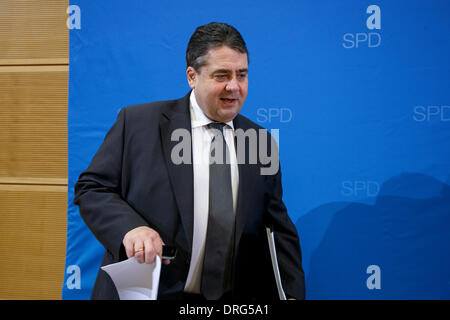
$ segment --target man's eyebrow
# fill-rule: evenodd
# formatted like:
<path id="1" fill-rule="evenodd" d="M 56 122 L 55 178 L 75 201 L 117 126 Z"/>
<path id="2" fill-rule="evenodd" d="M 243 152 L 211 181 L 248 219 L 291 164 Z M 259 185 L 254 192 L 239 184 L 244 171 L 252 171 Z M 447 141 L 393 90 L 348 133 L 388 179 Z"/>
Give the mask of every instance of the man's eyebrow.
<path id="1" fill-rule="evenodd" d="M 228 69 L 218 69 L 216 70 L 215 71 L 214 69 L 213 74 L 218 73 L 227 73 L 232 72 Z"/>
<path id="2" fill-rule="evenodd" d="M 218 73 L 227 73 L 232 72 L 231 70 L 227 69 L 218 69 L 213 71 L 213 74 Z M 248 69 L 246 68 L 242 68 L 244 69 L 240 69 L 237 71 L 241 73 L 244 72 L 248 72 Z"/>

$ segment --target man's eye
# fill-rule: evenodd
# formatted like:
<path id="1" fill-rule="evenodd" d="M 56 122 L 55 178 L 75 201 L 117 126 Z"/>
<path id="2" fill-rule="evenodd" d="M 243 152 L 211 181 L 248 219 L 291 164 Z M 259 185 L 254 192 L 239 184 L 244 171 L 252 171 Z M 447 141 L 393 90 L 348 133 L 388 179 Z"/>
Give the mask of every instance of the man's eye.
<path id="1" fill-rule="evenodd" d="M 216 75 L 215 78 L 219 80 L 225 80 L 226 79 L 226 75 Z"/>
<path id="2" fill-rule="evenodd" d="M 244 79 L 247 77 L 247 74 L 240 74 L 239 73 L 238 78 L 243 80 Z"/>

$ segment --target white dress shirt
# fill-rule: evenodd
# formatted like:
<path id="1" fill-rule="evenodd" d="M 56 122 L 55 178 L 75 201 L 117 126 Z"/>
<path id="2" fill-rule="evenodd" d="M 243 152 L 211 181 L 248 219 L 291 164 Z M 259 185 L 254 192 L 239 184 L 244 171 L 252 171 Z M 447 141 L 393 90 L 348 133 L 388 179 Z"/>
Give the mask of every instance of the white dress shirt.
<path id="1" fill-rule="evenodd" d="M 212 122 L 216 122 L 207 117 L 197 103 L 193 89 L 190 96 L 190 108 L 192 135 L 192 149 L 194 188 L 194 215 L 192 252 L 189 271 L 184 291 L 191 293 L 200 293 L 203 262 L 207 230 L 209 209 L 209 166 L 211 142 L 213 135 L 207 125 Z M 231 179 L 234 213 L 236 213 L 236 209 L 238 186 L 238 168 L 234 140 L 234 130 L 233 121 L 229 121 L 224 128 L 224 136 L 229 150 L 230 156 Z"/>

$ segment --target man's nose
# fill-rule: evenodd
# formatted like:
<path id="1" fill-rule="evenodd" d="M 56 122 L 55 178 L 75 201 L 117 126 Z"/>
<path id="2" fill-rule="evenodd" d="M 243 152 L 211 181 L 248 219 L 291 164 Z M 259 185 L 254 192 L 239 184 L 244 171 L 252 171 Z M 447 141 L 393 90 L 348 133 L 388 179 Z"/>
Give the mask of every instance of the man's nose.
<path id="1" fill-rule="evenodd" d="M 228 81 L 226 88 L 227 91 L 238 91 L 239 89 L 239 84 L 236 77 L 234 77 Z"/>

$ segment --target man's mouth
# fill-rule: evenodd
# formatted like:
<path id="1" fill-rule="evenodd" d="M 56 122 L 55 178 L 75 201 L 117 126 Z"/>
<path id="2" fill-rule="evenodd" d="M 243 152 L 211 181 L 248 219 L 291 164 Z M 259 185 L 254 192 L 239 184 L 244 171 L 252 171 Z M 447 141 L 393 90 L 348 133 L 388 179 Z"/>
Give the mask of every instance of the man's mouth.
<path id="1" fill-rule="evenodd" d="M 227 103 L 232 103 L 236 101 L 238 100 L 236 99 L 230 98 L 232 99 L 226 98 L 220 98 L 221 100 Z"/>

